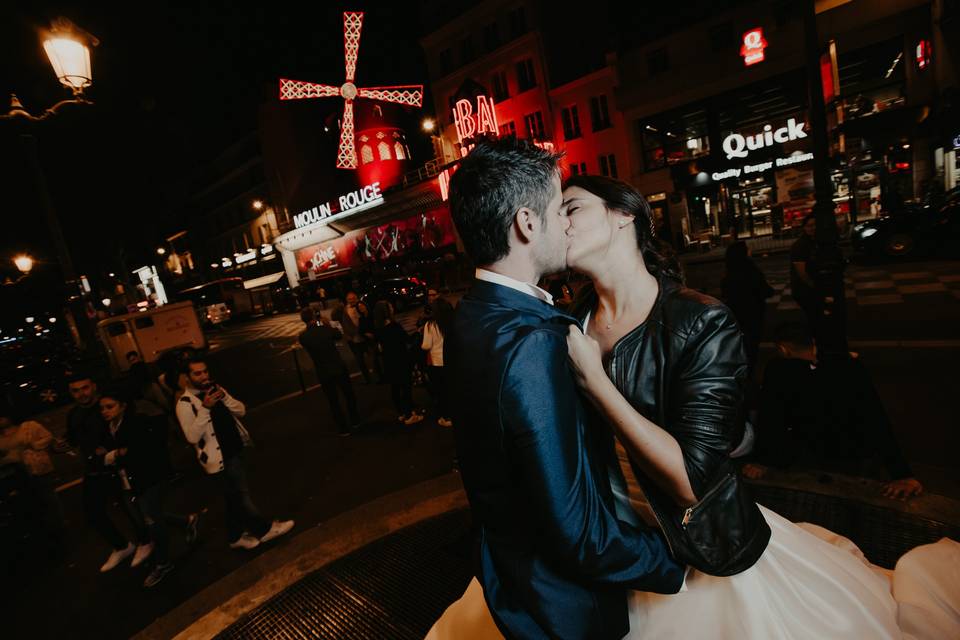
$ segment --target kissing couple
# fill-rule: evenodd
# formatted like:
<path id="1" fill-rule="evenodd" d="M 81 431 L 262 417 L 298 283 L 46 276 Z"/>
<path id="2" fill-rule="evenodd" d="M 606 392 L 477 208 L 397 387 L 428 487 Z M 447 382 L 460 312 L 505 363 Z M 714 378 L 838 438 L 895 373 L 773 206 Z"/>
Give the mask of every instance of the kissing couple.
<path id="1" fill-rule="evenodd" d="M 475 283 L 458 305 L 443 357 L 453 396 L 455 437 L 462 478 L 480 538 L 476 578 L 430 629 L 427 639 L 546 638 L 894 639 L 960 637 L 960 545 L 947 539 L 909 551 L 893 573 L 870 564 L 850 541 L 814 525 L 796 524 L 753 502 L 730 455 L 744 434 L 743 400 L 747 369 L 741 332 L 731 312 L 718 301 L 683 286 L 678 267 L 659 250 L 648 203 L 631 185 L 610 178 L 579 175 L 561 185 L 560 156 L 513 137 L 479 143 L 463 160 L 450 182 L 450 210 L 464 248 L 477 267 Z M 536 285 L 543 276 L 570 268 L 590 278 L 568 315 L 553 307 L 551 295 Z"/>

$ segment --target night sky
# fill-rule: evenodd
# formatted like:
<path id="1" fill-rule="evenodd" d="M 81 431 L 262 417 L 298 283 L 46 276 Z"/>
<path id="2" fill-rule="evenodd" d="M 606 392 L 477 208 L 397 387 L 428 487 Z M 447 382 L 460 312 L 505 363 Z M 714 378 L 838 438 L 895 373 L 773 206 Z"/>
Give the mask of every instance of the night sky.
<path id="1" fill-rule="evenodd" d="M 55 304 L 62 281 L 39 207 L 39 196 L 19 138 L 23 132 L 36 136 L 44 176 L 69 244 L 76 271 L 96 277 L 146 264 L 158 241 L 181 226 L 185 201 L 195 169 L 244 134 L 256 130 L 259 105 L 276 97 L 279 76 L 339 85 L 343 80 L 342 11 L 366 10 L 357 75 L 358 86 L 429 83 L 418 37 L 472 5 L 470 0 L 444 2 L 271 2 L 251 4 L 234 2 L 177 3 L 20 3 L 18 10 L 5 10 L 0 25 L 0 92 L 16 92 L 27 110 L 36 113 L 70 95 L 53 76 L 37 31 L 62 15 L 101 40 L 92 53 L 93 85 L 87 94 L 96 106 L 70 106 L 44 124 L 0 122 L 4 231 L 0 236 L 0 277 L 16 275 L 9 262 L 13 255 L 24 250 L 42 261 L 30 278 L 15 287 L 3 287 L 0 316 Z M 665 10 L 641 6 L 611 21 L 619 31 L 598 48 L 627 48 L 686 19 L 680 12 L 656 16 Z M 573 13 L 556 11 L 547 16 L 558 57 L 579 50 L 576 41 L 597 36 L 601 31 L 584 32 L 586 18 L 602 22 L 609 17 L 595 13 L 572 20 Z M 313 100 L 317 118 L 339 117 L 342 99 Z M 408 135 L 416 137 L 419 118 L 433 113 L 428 87 L 422 112 L 406 114 Z M 691 3 L 684 12 L 703 12 L 702 3 Z M 554 62 L 558 68 L 573 68 L 562 59 Z M 711 4 L 714 11 L 730 1 Z"/>
<path id="2" fill-rule="evenodd" d="M 338 85 L 344 81 L 342 11 L 366 10 L 357 73 L 358 86 L 389 84 L 429 84 L 418 39 L 421 26 L 415 3 L 390 2 L 372 3 L 262 3 L 210 2 L 193 4 L 133 3 L 67 3 L 27 8 L 2 21 L 2 91 L 15 91 L 27 110 L 35 114 L 70 94 L 56 81 L 40 43 L 37 28 L 49 24 L 49 17 L 63 15 L 101 40 L 92 55 L 93 85 L 88 94 L 96 106 L 67 106 L 60 115 L 35 127 L 0 121 L 5 231 L 0 237 L 3 275 L 12 275 L 8 260 L 22 250 L 53 264 L 39 266 L 30 281 L 17 286 L 17 299 L 50 293 L 60 279 L 38 205 L 39 200 L 18 134 L 29 131 L 37 138 L 42 168 L 78 272 L 94 275 L 120 270 L 121 258 L 131 270 L 145 262 L 154 244 L 177 225 L 194 169 L 244 134 L 256 130 L 259 105 L 276 97 L 279 76 Z M 313 100 L 318 119 L 339 114 L 342 99 Z M 432 110 L 428 95 L 423 114 Z"/>

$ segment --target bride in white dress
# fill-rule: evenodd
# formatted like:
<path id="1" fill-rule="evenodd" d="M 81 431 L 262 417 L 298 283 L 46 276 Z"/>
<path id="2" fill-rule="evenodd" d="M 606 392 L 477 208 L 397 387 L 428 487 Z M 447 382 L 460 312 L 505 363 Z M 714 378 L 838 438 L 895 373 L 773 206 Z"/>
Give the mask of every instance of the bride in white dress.
<path id="1" fill-rule="evenodd" d="M 631 591 L 628 595 L 630 638 L 659 639 L 721 638 L 762 640 L 773 639 L 894 639 L 935 640 L 960 637 L 960 544 L 948 539 L 914 549 L 901 558 L 893 572 L 871 565 L 851 541 L 812 524 L 794 524 L 762 506 L 761 511 L 771 530 L 770 542 L 757 562 L 740 573 L 722 578 L 690 569 L 681 592 L 672 596 Z M 683 464 L 676 464 L 677 441 L 632 408 L 606 377 L 602 359 L 621 338 L 645 322 L 659 292 L 629 236 L 639 215 L 649 230 L 649 207 L 628 184 L 592 177 L 564 190 L 564 208 L 570 222 L 568 264 L 593 278 L 601 301 L 583 322 L 587 335 L 572 329 L 568 342 L 573 368 L 585 393 L 615 427 L 619 463 L 609 469 L 619 519 L 658 527 L 621 442 L 627 442 L 638 466 L 648 472 L 652 465 L 688 484 Z M 502 638 L 487 608 L 478 582 L 474 578 L 463 597 L 448 608 L 427 635 L 428 640 Z M 624 212 L 608 204 L 612 193 L 626 194 L 620 201 L 643 203 Z M 606 193 L 607 201 L 592 192 Z"/>

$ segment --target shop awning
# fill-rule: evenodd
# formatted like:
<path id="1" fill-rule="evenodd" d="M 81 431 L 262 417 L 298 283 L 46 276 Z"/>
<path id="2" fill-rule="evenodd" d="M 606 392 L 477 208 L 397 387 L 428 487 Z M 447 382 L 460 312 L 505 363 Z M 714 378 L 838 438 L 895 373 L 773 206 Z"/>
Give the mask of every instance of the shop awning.
<path id="1" fill-rule="evenodd" d="M 244 281 L 244 288 L 247 290 L 253 289 L 258 287 L 270 285 L 280 280 L 285 274 L 285 272 L 281 271 L 276 273 Z"/>

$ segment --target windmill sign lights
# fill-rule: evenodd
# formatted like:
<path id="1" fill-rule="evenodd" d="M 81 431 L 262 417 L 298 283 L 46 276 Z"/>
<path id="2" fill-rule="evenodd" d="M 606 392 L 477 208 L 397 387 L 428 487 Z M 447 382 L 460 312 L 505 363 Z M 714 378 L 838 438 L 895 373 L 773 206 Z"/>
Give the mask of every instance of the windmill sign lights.
<path id="1" fill-rule="evenodd" d="M 280 79 L 280 100 L 287 100 L 343 96 L 344 105 L 337 162 L 337 167 L 343 169 L 356 169 L 358 165 L 355 145 L 353 103 L 355 99 L 360 98 L 420 107 L 422 103 L 423 93 L 423 85 L 414 85 L 362 88 L 358 88 L 354 83 L 363 18 L 363 12 L 344 12 L 344 45 L 346 76 L 345 82 L 340 87 L 286 79 Z"/>

